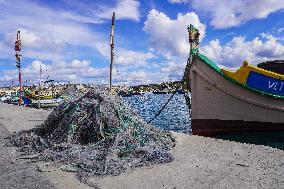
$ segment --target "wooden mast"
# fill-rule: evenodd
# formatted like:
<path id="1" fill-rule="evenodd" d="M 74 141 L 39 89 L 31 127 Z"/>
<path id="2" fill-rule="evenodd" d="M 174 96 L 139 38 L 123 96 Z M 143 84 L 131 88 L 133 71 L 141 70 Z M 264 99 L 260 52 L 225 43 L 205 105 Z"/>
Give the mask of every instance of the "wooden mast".
<path id="1" fill-rule="evenodd" d="M 114 47 L 114 26 L 115 16 L 115 12 L 113 12 L 112 21 L 111 32 L 110 39 L 111 55 L 110 71 L 109 86 L 110 93 L 112 93 L 112 69 L 114 57 L 114 51 L 113 53 Z"/>

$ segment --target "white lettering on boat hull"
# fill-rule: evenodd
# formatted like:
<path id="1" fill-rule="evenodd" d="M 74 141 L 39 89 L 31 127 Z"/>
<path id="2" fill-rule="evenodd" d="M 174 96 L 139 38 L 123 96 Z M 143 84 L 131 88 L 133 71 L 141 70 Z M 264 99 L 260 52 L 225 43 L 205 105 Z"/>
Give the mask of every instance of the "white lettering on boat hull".
<path id="1" fill-rule="evenodd" d="M 272 87 L 273 90 L 277 90 L 282 91 L 282 89 L 284 84 L 283 80 L 281 83 L 268 81 L 268 88 L 271 89 Z M 278 86 L 280 87 L 277 87 Z"/>

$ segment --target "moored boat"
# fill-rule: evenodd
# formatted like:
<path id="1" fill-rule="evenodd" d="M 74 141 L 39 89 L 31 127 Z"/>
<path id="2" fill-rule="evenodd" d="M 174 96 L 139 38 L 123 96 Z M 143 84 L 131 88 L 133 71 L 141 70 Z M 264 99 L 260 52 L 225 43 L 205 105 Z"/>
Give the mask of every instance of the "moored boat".
<path id="1" fill-rule="evenodd" d="M 191 120 L 192 133 L 197 135 L 210 136 L 225 133 L 255 131 L 284 131 L 284 75 L 279 74 L 272 72 L 250 65 L 245 61 L 240 69 L 235 72 L 220 69 L 217 65 L 199 52 L 196 44 L 198 44 L 198 36 L 190 40 L 193 45 L 191 49 L 190 68 L 189 76 L 187 76 L 190 81 L 191 97 Z M 190 36 L 194 36 L 192 33 L 196 32 L 192 26 L 189 28 Z"/>
<path id="2" fill-rule="evenodd" d="M 179 89 L 179 91 L 178 89 L 176 93 L 179 94 L 185 94 L 185 91 L 181 89 Z"/>
<path id="3" fill-rule="evenodd" d="M 142 93 L 136 91 L 134 92 L 120 91 L 116 94 L 119 96 L 125 97 L 129 97 L 138 95 L 142 95 Z"/>
<path id="4" fill-rule="evenodd" d="M 168 92 L 164 91 L 154 91 L 151 93 L 156 94 L 168 94 Z"/>
<path id="5" fill-rule="evenodd" d="M 135 91 L 130 94 L 132 95 L 142 95 L 142 93 L 137 91 Z"/>
<path id="6" fill-rule="evenodd" d="M 26 96 L 32 99 L 36 99 L 35 100 L 40 98 L 41 99 L 54 99 L 55 97 L 51 95 L 42 95 L 44 94 L 39 95 L 39 91 L 32 91 L 24 90 L 24 92 L 25 96 Z"/>
<path id="7" fill-rule="evenodd" d="M 41 107 L 42 108 L 48 108 L 57 107 L 63 100 L 59 98 L 55 98 L 53 99 L 48 99 L 36 100 L 32 99 L 31 102 L 31 106 L 37 108 Z"/>
<path id="8" fill-rule="evenodd" d="M 273 61 L 269 61 L 263 62 L 258 64 L 257 67 L 267 70 L 280 74 L 284 74 L 284 60 L 275 60 Z"/>
<path id="9" fill-rule="evenodd" d="M 162 89 L 164 90 L 159 90 L 153 91 L 153 94 L 169 94 L 170 92 L 171 91 L 167 88 Z"/>

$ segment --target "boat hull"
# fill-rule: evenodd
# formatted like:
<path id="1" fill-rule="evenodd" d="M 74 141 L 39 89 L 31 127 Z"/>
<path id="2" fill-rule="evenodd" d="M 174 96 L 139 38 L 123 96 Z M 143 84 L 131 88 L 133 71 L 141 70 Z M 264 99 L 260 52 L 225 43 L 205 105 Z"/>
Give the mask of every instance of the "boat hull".
<path id="1" fill-rule="evenodd" d="M 62 101 L 62 99 L 42 99 L 44 100 L 40 100 L 40 107 L 43 108 L 48 108 L 57 107 Z M 39 108 L 39 100 L 32 100 L 31 106 L 37 108 Z"/>
<path id="2" fill-rule="evenodd" d="M 263 132 L 280 131 L 284 131 L 284 125 L 281 123 L 261 122 L 253 121 L 231 120 L 206 119 L 193 119 L 192 122 L 192 134 L 196 135 L 205 136 L 215 136 L 221 134 L 233 133 L 248 132 Z"/>
<path id="3" fill-rule="evenodd" d="M 191 104 L 192 130 L 193 134 L 205 136 L 212 136 L 224 133 L 248 131 L 284 131 L 284 100 L 280 98 L 275 98 L 270 96 L 266 96 L 247 89 L 227 79 L 211 67 L 198 57 L 194 57 L 190 73 L 191 85 Z"/>

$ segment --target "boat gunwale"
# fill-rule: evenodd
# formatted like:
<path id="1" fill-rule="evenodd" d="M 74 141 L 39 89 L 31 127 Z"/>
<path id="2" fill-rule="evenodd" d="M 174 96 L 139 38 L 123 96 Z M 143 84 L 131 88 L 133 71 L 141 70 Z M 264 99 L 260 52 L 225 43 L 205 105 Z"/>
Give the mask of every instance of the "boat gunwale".
<path id="1" fill-rule="evenodd" d="M 192 55 L 197 57 L 203 61 L 205 63 L 217 73 L 222 76 L 227 80 L 236 85 L 246 89 L 253 92 L 257 93 L 263 96 L 274 97 L 272 98 L 280 99 L 284 100 L 284 96 L 271 93 L 259 90 L 248 86 L 249 85 L 239 83 L 239 82 L 223 73 L 219 67 L 211 60 L 204 55 L 196 51 L 195 51 L 191 53 L 193 54 Z"/>

